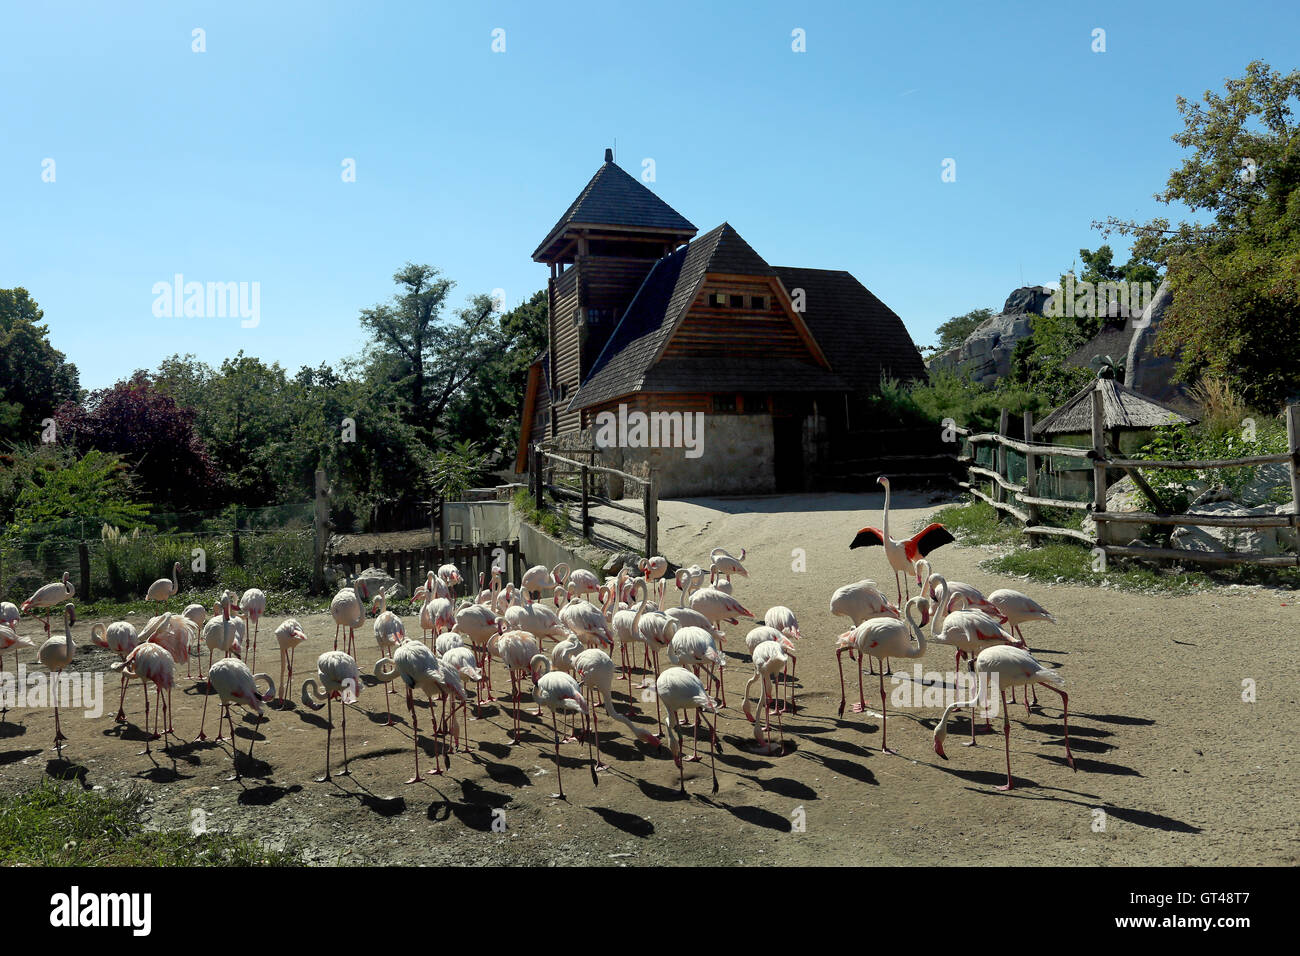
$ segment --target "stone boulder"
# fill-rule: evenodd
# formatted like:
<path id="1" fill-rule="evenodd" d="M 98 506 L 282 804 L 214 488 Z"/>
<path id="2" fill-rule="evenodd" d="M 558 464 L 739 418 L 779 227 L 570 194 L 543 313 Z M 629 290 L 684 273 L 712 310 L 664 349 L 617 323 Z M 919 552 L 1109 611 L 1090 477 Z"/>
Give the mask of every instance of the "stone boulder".
<path id="1" fill-rule="evenodd" d="M 404 587 L 394 578 L 379 568 L 371 567 L 366 569 L 357 575 L 357 582 L 363 582 L 371 600 L 377 598 L 381 590 L 389 592 L 388 600 L 401 600 L 407 597 Z"/>
<path id="2" fill-rule="evenodd" d="M 1284 542 L 1279 540 L 1278 528 L 1258 528 L 1178 527 L 1170 537 L 1170 547 L 1191 551 L 1237 551 L 1268 555 L 1278 554 Z M 1225 501 L 1202 501 L 1192 509 L 1195 513 L 1230 516 L 1259 516 L 1279 513 L 1277 505 L 1250 507 L 1229 500 Z M 1288 544 L 1294 546 L 1293 538 Z"/>
<path id="3" fill-rule="evenodd" d="M 1030 286 L 1016 289 L 1008 296 L 1001 313 L 991 317 L 974 330 L 960 346 L 935 355 L 930 361 L 930 367 L 961 371 L 977 383 L 985 385 L 991 384 L 1010 372 L 1012 354 L 1017 343 L 1032 332 L 1030 314 L 1042 314 L 1052 294 L 1051 290 L 1041 287 Z"/>
<path id="4" fill-rule="evenodd" d="M 1131 478 L 1126 475 L 1110 485 L 1107 490 L 1107 512 L 1130 512 L 1143 511 L 1147 509 L 1146 499 Z M 1090 516 L 1085 516 L 1080 527 L 1087 535 L 1096 537 L 1096 525 Z M 1123 526 L 1131 531 L 1134 525 Z"/>

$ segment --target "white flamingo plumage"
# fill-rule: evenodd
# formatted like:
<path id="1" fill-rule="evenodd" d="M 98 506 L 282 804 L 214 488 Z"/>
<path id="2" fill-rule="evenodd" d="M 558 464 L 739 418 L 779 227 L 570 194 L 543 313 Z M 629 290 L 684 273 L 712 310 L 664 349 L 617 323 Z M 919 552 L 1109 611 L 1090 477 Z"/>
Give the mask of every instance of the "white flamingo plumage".
<path id="1" fill-rule="evenodd" d="M 150 584 L 146 592 L 145 601 L 151 601 L 164 602 L 179 593 L 179 584 L 178 577 L 182 564 L 178 561 L 173 564 L 172 577 L 159 579 Z"/>
<path id="2" fill-rule="evenodd" d="M 659 738 L 637 726 L 625 715 L 618 712 L 613 703 L 611 688 L 615 673 L 615 666 L 609 655 L 601 649 L 594 648 L 581 651 L 573 660 L 573 673 L 580 685 L 592 691 L 600 691 L 607 716 L 625 726 L 637 740 L 657 748 L 661 745 Z M 598 771 L 605 769 L 600 757 L 599 742 L 599 729 L 594 706 L 592 712 L 596 763 L 594 768 Z"/>
<path id="3" fill-rule="evenodd" d="M 1009 748 L 1010 730 L 1005 689 L 1010 687 L 1040 684 L 1059 694 L 1062 699 L 1066 760 L 1072 770 L 1077 770 L 1069 744 L 1068 719 L 1068 696 L 1064 688 L 1064 677 L 1042 666 L 1026 649 L 1001 644 L 981 651 L 975 661 L 975 673 L 996 676 L 998 689 L 1001 697 L 1006 761 L 1007 783 L 996 788 L 1004 792 L 1015 788 L 1011 770 Z M 955 702 L 946 708 L 934 732 L 934 751 L 943 759 L 948 759 L 943 747 L 948 717 L 952 711 L 978 703 L 986 688 L 982 687 L 973 700 Z"/>
<path id="4" fill-rule="evenodd" d="M 534 698 L 540 708 L 544 707 L 551 710 L 554 736 L 554 752 L 559 792 L 551 795 L 562 800 L 567 799 L 563 790 L 559 748 L 560 740 L 556 715 L 561 709 L 567 713 L 577 713 L 587 716 L 590 712 L 590 708 L 581 691 L 581 685 L 569 674 L 550 670 L 550 659 L 539 653 L 532 658 L 528 667 L 535 681 Z M 591 775 L 594 786 L 600 782 L 596 770 L 596 760 L 593 755 L 591 759 Z"/>
<path id="5" fill-rule="evenodd" d="M 656 681 L 656 694 L 668 713 L 668 724 L 666 734 L 670 751 L 679 770 L 679 785 L 681 794 L 685 796 L 684 774 L 681 737 L 677 715 L 678 711 L 695 710 L 698 719 L 701 711 L 716 714 L 718 705 L 706 694 L 704 686 L 697 676 L 687 669 L 679 667 L 670 667 L 661 672 Z M 721 750 L 716 733 L 716 726 L 704 719 L 710 735 L 710 755 L 714 795 L 719 791 L 716 773 L 715 752 Z"/>
<path id="6" fill-rule="evenodd" d="M 509 672 L 512 690 L 511 697 L 514 703 L 513 716 L 513 726 L 510 736 L 511 745 L 519 744 L 521 734 L 519 708 L 522 692 L 520 685 L 522 675 L 529 671 L 532 659 L 540 652 L 539 642 L 525 630 L 514 629 L 492 636 L 487 645 L 488 652 L 497 656 Z"/>
<path id="7" fill-rule="evenodd" d="M 40 663 L 49 669 L 54 678 L 55 688 L 51 695 L 54 699 L 55 721 L 55 752 L 61 755 L 61 743 L 68 738 L 62 734 L 59 716 L 59 693 L 57 687 L 57 676 L 74 660 L 76 653 L 76 645 L 72 637 L 71 629 L 75 619 L 74 605 L 67 603 L 64 610 L 64 637 L 49 637 L 38 649 L 37 658 Z"/>
<path id="8" fill-rule="evenodd" d="M 471 681 L 476 685 L 476 714 L 478 710 L 478 700 L 477 685 L 483 681 L 484 675 L 482 668 L 478 664 L 477 656 L 469 646 L 452 646 L 445 652 L 438 652 L 439 659 L 444 666 L 453 669 L 459 674 L 462 684 Z M 468 752 L 472 749 L 469 737 L 469 718 L 467 701 L 468 691 L 466 688 L 465 698 L 460 702 L 465 714 L 466 724 L 464 751 Z"/>
<path id="9" fill-rule="evenodd" d="M 251 634 L 249 642 L 250 668 L 255 669 L 258 632 L 260 619 L 265 614 L 267 602 L 266 595 L 262 590 L 255 588 L 246 589 L 240 598 L 239 605 L 241 613 L 245 620 L 245 634 Z"/>
<path id="10" fill-rule="evenodd" d="M 842 716 L 845 704 L 844 687 L 840 654 L 850 647 L 855 647 L 859 657 L 870 656 L 882 660 L 882 670 L 879 681 L 882 704 L 882 753 L 894 754 L 887 744 L 887 698 L 883 685 L 883 659 L 887 657 L 918 658 L 924 654 L 927 642 L 924 627 L 928 623 L 929 603 L 927 599 L 919 596 L 908 600 L 904 607 L 902 621 L 886 618 L 874 618 L 841 635 L 837 643 L 837 662 L 840 666 L 841 698 L 838 714 Z M 854 711 L 866 710 L 861 684 L 861 668 L 859 666 L 860 703 Z M 919 625 L 912 617 L 912 611 L 919 607 L 922 616 Z"/>
<path id="11" fill-rule="evenodd" d="M 34 648 L 34 644 L 29 638 L 18 635 L 10 625 L 0 624 L 0 674 L 3 674 L 3 652 L 13 649 L 15 657 L 15 671 L 18 666 L 18 652 L 20 648 Z M 0 711 L 0 719 L 7 713 L 8 694 L 0 696 L 4 703 L 4 709 Z"/>
<path id="12" fill-rule="evenodd" d="M 280 684 L 281 692 L 279 700 L 284 701 L 284 688 L 293 686 L 293 665 L 296 648 L 308 639 L 300 622 L 295 618 L 286 618 L 275 630 L 274 635 L 279 647 L 281 663 Z"/>
<path id="13" fill-rule="evenodd" d="M 43 620 L 46 636 L 50 637 L 50 626 L 49 621 L 50 609 L 74 596 L 75 590 L 70 581 L 70 572 L 64 572 L 61 581 L 47 584 L 36 590 L 21 606 L 20 612 L 25 613 L 34 608 L 46 608 L 46 614 Z"/>
<path id="14" fill-rule="evenodd" d="M 778 640 L 766 640 L 754 647 L 751 655 L 754 673 L 744 687 L 742 711 L 755 727 L 756 752 L 763 754 L 784 754 L 783 729 L 780 710 L 778 716 L 779 744 L 775 745 L 770 740 L 770 708 L 768 704 L 770 697 L 768 686 L 775 681 L 775 675 L 783 670 L 789 661 L 789 653 Z M 749 689 L 756 680 L 760 682 L 759 705 L 764 715 L 764 725 L 761 729 L 755 714 L 751 713 L 748 695 Z"/>
<path id="15" fill-rule="evenodd" d="M 332 700 L 340 699 L 342 712 L 343 768 L 337 775 L 350 776 L 347 751 L 346 722 L 347 706 L 358 700 L 362 685 L 356 661 L 352 656 L 342 651 L 330 650 L 318 656 L 316 677 L 307 679 L 302 686 L 301 697 L 303 704 L 313 710 L 327 708 L 327 737 L 325 770 L 322 777 L 316 778 L 316 782 L 327 782 L 331 779 L 330 758 L 333 725 L 332 714 Z"/>
<path id="16" fill-rule="evenodd" d="M 139 755 L 147 755 L 151 753 L 150 741 L 163 737 L 165 753 L 167 735 L 174 734 L 171 718 L 171 693 L 174 683 L 174 659 L 162 645 L 151 643 L 137 645 L 122 661 L 112 665 L 110 669 L 122 671 L 124 684 L 127 679 L 139 678 L 144 686 L 145 698 L 145 721 L 143 729 L 145 733 L 146 749 Z M 150 732 L 148 727 L 149 715 L 148 683 L 153 683 L 155 687 L 155 718 L 154 730 Z M 163 712 L 167 716 L 161 736 L 158 731 L 159 718 Z M 165 690 L 166 702 L 162 701 Z"/>
<path id="17" fill-rule="evenodd" d="M 336 632 L 333 649 L 338 650 L 340 631 L 346 628 L 346 651 L 351 654 L 355 654 L 355 629 L 364 623 L 364 601 L 368 599 L 368 592 L 363 580 L 348 583 L 337 592 L 331 602 L 330 613 L 336 625 Z"/>
<path id="18" fill-rule="evenodd" d="M 407 703 L 411 714 L 415 759 L 415 774 L 405 782 L 412 785 L 421 779 L 418 761 L 418 722 L 414 701 L 414 691 L 418 689 L 425 693 L 430 705 L 430 719 L 434 725 L 435 748 L 434 768 L 425 775 L 437 775 L 445 772 L 439 765 L 438 739 L 445 736 L 448 730 L 446 702 L 448 696 L 455 696 L 449 725 L 453 737 L 458 743 L 459 729 L 455 716 L 456 704 L 466 701 L 466 694 L 457 668 L 443 664 L 427 646 L 418 641 L 407 641 L 398 646 L 392 658 L 385 658 L 375 664 L 374 675 L 382 681 L 389 682 L 400 676 L 407 689 Z M 442 702 L 442 723 L 433 714 L 433 699 L 435 692 Z M 450 753 L 444 742 L 442 755 L 446 762 L 446 769 L 450 771 Z"/>
<path id="19" fill-rule="evenodd" d="M 499 620 L 493 607 L 480 604 L 474 604 L 463 607 L 456 612 L 454 619 L 454 630 L 464 635 L 475 650 L 479 667 L 484 670 L 487 699 L 492 700 L 490 657 L 487 652 L 487 644 L 491 637 L 498 633 Z"/>
<path id="20" fill-rule="evenodd" d="M 840 587 L 832 595 L 830 602 L 830 611 L 833 615 L 849 617 L 855 627 L 866 620 L 877 617 L 899 617 L 898 608 L 889 601 L 872 580 L 865 579 Z M 870 665 L 870 672 L 874 677 L 874 665 Z"/>
<path id="21" fill-rule="evenodd" d="M 242 646 L 241 637 L 242 621 L 231 620 L 230 612 L 233 596 L 228 592 L 224 592 L 213 611 L 213 615 L 204 625 L 201 638 L 203 645 L 209 649 L 209 670 L 212 665 L 215 652 L 220 651 L 223 657 L 233 655 L 240 658 Z M 201 659 L 199 679 L 204 679 Z"/>
<path id="22" fill-rule="evenodd" d="M 228 720 L 231 729 L 232 761 L 235 771 L 235 781 L 241 778 L 235 744 L 235 732 L 230 707 L 234 704 L 239 704 L 257 715 L 258 727 L 264 714 L 263 704 L 275 696 L 275 685 L 270 675 L 263 673 L 254 674 L 243 661 L 235 658 L 225 658 L 212 664 L 207 675 L 209 688 L 221 699 L 223 716 Z M 256 726 L 250 740 L 248 757 L 250 763 L 257 732 Z M 269 688 L 265 693 L 258 693 L 257 683 L 264 680 Z M 219 716 L 219 732 L 216 741 L 223 741 L 220 724 L 223 717 Z M 199 739 L 204 739 L 201 726 Z"/>
<path id="23" fill-rule="evenodd" d="M 91 642 L 97 646 L 107 649 L 119 656 L 120 662 L 124 662 L 129 654 L 135 649 L 139 642 L 135 627 L 127 621 L 117 621 L 106 625 L 99 623 L 93 625 L 90 632 Z M 124 673 L 122 678 L 119 706 L 115 719 L 117 723 L 125 722 L 124 701 L 128 676 Z M 146 689 L 146 709 L 148 702 L 148 694 Z"/>
<path id="24" fill-rule="evenodd" d="M 789 607 L 777 605 L 768 609 L 764 616 L 764 623 L 782 633 L 789 640 L 782 644 L 790 660 L 787 673 L 783 668 L 783 690 L 787 693 L 783 695 L 782 709 L 795 713 L 794 688 L 797 672 L 797 657 L 790 642 L 801 640 L 802 636 L 796 615 Z"/>

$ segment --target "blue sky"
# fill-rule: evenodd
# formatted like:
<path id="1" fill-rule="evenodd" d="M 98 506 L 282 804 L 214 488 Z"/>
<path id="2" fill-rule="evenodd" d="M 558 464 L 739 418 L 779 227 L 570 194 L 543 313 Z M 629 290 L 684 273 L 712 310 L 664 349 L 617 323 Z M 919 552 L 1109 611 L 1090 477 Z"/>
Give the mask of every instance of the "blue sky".
<path id="1" fill-rule="evenodd" d="M 1164 211 L 1152 198 L 1179 160 L 1175 95 L 1200 96 L 1260 57 L 1284 72 L 1296 67 L 1300 5 L 1189 2 L 1056 4 L 676 3 L 11 3 L 0 5 L 0 287 L 25 286 L 44 308 L 54 342 L 79 366 L 85 387 L 103 387 L 174 352 L 195 352 L 213 364 L 241 349 L 290 368 L 334 361 L 366 348 L 356 313 L 392 295 L 391 274 L 406 260 L 436 264 L 458 283 L 453 300 L 501 288 L 511 306 L 545 285 L 546 269 L 529 255 L 617 141 L 619 165 L 639 176 L 644 157 L 655 160 L 655 191 L 703 231 L 726 220 L 772 264 L 848 269 L 902 316 L 917 343 L 928 345 L 939 322 L 977 306 L 998 307 L 1014 286 L 1050 281 L 1101 239 L 1089 224 L 1108 215 L 1144 218 Z M 153 287 L 179 273 L 188 281 L 260 283 L 260 322 L 245 329 L 238 318 L 156 318 Z M 1092 53 L 1092 30 L 1105 29 L 1106 53 Z M 945 158 L 956 160 L 956 182 L 940 181 Z M 806 31 L 806 53 L 790 50 L 795 28 Z M 206 53 L 191 50 L 193 29 L 205 30 Z M 341 163 L 356 162 L 356 182 L 343 183 Z M 505 30 L 505 53 L 491 50 L 495 28 Z M 45 159 L 54 159 L 55 182 L 41 181 Z"/>

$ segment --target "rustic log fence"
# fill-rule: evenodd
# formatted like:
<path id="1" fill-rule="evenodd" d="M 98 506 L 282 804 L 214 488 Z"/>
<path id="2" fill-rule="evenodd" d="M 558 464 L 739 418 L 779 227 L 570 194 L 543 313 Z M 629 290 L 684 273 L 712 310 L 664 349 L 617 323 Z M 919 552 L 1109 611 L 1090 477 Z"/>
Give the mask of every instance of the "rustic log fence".
<path id="1" fill-rule="evenodd" d="M 1300 553 L 1272 555 L 1229 551 L 1201 551 L 1113 543 L 1119 527 L 1130 525 L 1213 527 L 1250 529 L 1283 528 L 1300 531 L 1300 406 L 1292 405 L 1286 411 L 1288 450 L 1284 453 L 1228 459 L 1180 461 L 1123 458 L 1106 447 L 1101 393 L 1093 392 L 1091 447 L 1057 445 L 1032 441 L 1033 413 L 1024 413 L 1024 441 L 1008 437 L 1008 412 L 1003 409 L 997 433 L 973 433 L 968 429 L 954 426 L 954 431 L 965 438 L 971 450 L 956 459 L 967 469 L 967 480 L 957 484 L 998 511 L 1016 518 L 1031 541 L 1052 536 L 1077 540 L 1110 556 L 1151 560 L 1167 559 L 1213 565 L 1252 565 L 1264 567 L 1300 567 Z M 1106 509 L 1110 471 L 1124 471 L 1153 502 L 1159 500 L 1142 477 L 1141 469 L 1210 470 L 1288 463 L 1293 509 L 1287 514 L 1235 516 L 1209 514 L 1156 512 L 1111 512 Z M 1069 500 L 1040 494 L 1039 458 L 1058 456 L 1073 457 L 1092 463 L 1091 501 Z M 1041 523 L 1041 508 L 1084 510 L 1097 526 L 1095 536 L 1078 529 L 1055 527 Z M 1016 450 L 1026 458 L 1025 481 L 1009 480 L 1006 451 Z M 991 445 L 993 469 L 983 466 L 976 449 Z M 992 486 L 988 495 L 982 490 L 983 478 Z"/>
<path id="2" fill-rule="evenodd" d="M 658 507 L 656 481 L 653 469 L 643 476 L 558 455 L 537 444 L 531 448 L 529 481 L 536 508 L 540 511 L 546 508 L 545 494 L 549 493 L 558 506 L 555 510 L 570 528 L 574 524 L 570 509 L 575 504 L 578 509 L 577 529 L 585 540 L 605 539 L 614 544 L 627 544 L 607 534 L 599 534 L 601 527 L 612 527 L 641 542 L 644 555 L 651 556 L 658 552 Z M 638 528 L 611 517 L 593 514 L 592 505 L 603 506 L 619 513 L 641 518 L 642 527 Z M 639 491 L 637 498 L 617 497 L 612 493 L 599 493 L 600 485 L 610 492 L 611 483 L 634 485 Z M 581 454 L 588 450 L 576 449 L 571 454 Z"/>

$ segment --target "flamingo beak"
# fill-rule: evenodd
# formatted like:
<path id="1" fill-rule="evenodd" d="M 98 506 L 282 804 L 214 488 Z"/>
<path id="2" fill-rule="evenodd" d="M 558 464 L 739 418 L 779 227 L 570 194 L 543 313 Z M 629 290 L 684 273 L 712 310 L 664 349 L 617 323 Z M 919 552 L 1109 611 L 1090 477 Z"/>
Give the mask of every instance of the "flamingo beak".
<path id="1" fill-rule="evenodd" d="M 934 752 L 943 759 L 946 760 L 948 759 L 944 751 L 942 743 L 939 739 L 934 740 Z"/>

